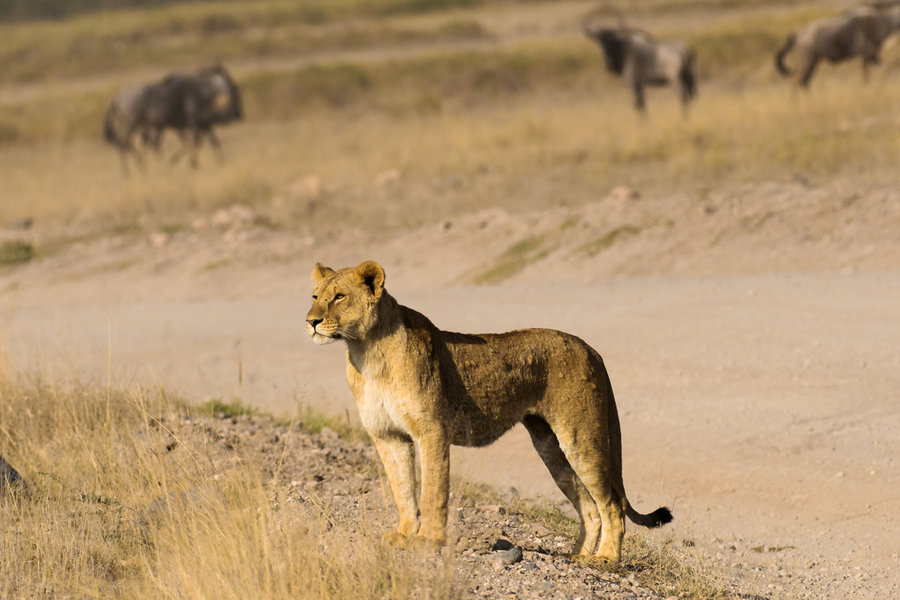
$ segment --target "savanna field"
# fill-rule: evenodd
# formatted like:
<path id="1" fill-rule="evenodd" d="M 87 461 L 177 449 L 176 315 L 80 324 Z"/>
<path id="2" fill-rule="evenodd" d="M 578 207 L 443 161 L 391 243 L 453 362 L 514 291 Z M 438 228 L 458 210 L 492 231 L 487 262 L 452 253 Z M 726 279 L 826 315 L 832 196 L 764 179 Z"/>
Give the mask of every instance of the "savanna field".
<path id="1" fill-rule="evenodd" d="M 900 33 L 889 38 L 865 80 L 858 60 L 820 65 L 808 91 L 776 73 L 773 55 L 796 27 L 855 5 L 844 1 L 676 0 L 607 3 L 500 0 L 0 1 L 0 454 L 26 482 L 0 489 L 0 598 L 851 598 L 890 598 L 900 593 L 895 490 L 900 483 L 900 357 L 900 192 Z M 309 272 L 317 261 L 341 267 L 378 259 L 392 294 L 448 330 L 487 331 L 549 326 L 578 334 L 604 355 L 616 393 L 623 427 L 625 483 L 636 508 L 671 506 L 676 521 L 653 532 L 629 524 L 623 563 L 611 568 L 568 561 L 578 522 L 519 428 L 488 449 L 454 452 L 449 545 L 438 558 L 394 551 L 380 540 L 397 518 L 381 469 L 344 381 L 343 351 L 314 347 L 301 325 L 309 303 Z M 169 160 L 181 145 L 172 131 L 127 172 L 101 132 L 110 99 L 125 87 L 224 63 L 242 92 L 244 119 L 217 127 L 223 158 L 202 143 L 197 167 Z M 646 115 L 636 113 L 625 81 L 605 71 L 599 48 L 582 30 L 588 16 L 613 27 L 623 18 L 662 39 L 681 39 L 695 50 L 699 94 L 684 115 L 674 88 L 649 89 Z M 505 564 L 498 538 L 524 550 L 523 560 Z"/>

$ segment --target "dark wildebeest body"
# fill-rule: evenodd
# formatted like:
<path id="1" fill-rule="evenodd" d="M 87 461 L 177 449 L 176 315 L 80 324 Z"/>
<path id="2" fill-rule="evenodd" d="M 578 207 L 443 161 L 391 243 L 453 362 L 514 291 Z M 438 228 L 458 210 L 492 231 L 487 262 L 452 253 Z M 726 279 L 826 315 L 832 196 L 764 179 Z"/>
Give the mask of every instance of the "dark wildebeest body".
<path id="1" fill-rule="evenodd" d="M 679 41 L 657 41 L 647 32 L 623 25 L 613 28 L 605 27 L 593 28 L 585 25 L 586 35 L 598 43 L 603 53 L 607 70 L 623 77 L 633 91 L 636 108 L 642 113 L 645 109 L 645 87 L 674 85 L 678 88 L 684 110 L 696 95 L 695 54 L 687 44 Z"/>
<path id="2" fill-rule="evenodd" d="M 134 136 L 139 134 L 144 143 L 158 150 L 165 129 L 174 129 L 182 139 L 182 146 L 173 157 L 173 162 L 189 151 L 192 166 L 196 166 L 198 145 L 206 135 L 215 149 L 220 152 L 221 144 L 214 132 L 213 126 L 242 118 L 242 107 L 240 91 L 223 66 L 205 68 L 192 75 L 174 74 L 156 83 L 125 90 L 114 98 L 107 113 L 104 125 L 104 137 L 120 150 L 123 166 L 127 172 L 126 156 L 131 153 L 140 164 L 141 156 L 134 144 Z"/>
<path id="3" fill-rule="evenodd" d="M 859 56 L 862 60 L 864 77 L 867 77 L 869 66 L 880 63 L 880 51 L 885 40 L 900 27 L 900 2 L 882 2 L 853 8 L 836 17 L 813 21 L 790 35 L 775 57 L 776 68 L 783 76 L 790 76 L 793 72 L 785 65 L 785 56 L 796 47 L 800 65 L 798 84 L 807 88 L 820 59 L 836 64 Z"/>

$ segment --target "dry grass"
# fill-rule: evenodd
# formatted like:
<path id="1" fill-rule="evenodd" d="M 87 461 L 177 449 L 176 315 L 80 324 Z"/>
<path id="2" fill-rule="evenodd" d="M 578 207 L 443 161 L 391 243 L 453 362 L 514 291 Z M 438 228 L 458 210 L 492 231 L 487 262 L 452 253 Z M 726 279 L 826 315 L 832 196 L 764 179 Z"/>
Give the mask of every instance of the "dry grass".
<path id="1" fill-rule="evenodd" d="M 224 463 L 210 453 L 210 446 L 180 436 L 181 417 L 192 412 L 183 402 L 137 387 L 103 389 L 83 386 L 76 382 L 18 375 L 6 369 L 0 376 L 0 453 L 19 469 L 29 485 L 0 498 L 0 598 L 102 597 L 107 598 L 282 598 L 455 597 L 451 580 L 443 571 L 385 549 L 378 540 L 365 537 L 353 544 L 333 544 L 325 551 L 316 530 L 326 531 L 324 511 L 315 523 L 276 499 L 274 484 L 251 459 L 238 453 Z M 166 443 L 174 437 L 183 447 L 181 452 L 166 453 Z M 361 524 L 360 531 L 378 529 Z"/>
<path id="2" fill-rule="evenodd" d="M 96 231 L 124 224 L 187 222 L 191 214 L 238 202 L 284 212 L 283 218 L 311 226 L 353 221 L 364 227 L 418 225 L 486 206 L 499 206 L 515 210 L 592 201 L 614 186 L 625 182 L 644 191 L 704 188 L 763 179 L 828 178 L 865 173 L 874 178 L 888 176 L 896 164 L 900 143 L 892 100 L 900 91 L 897 80 L 872 81 L 867 87 L 850 86 L 824 72 L 810 95 L 794 94 L 784 83 L 764 83 L 742 90 L 707 84 L 689 120 L 681 120 L 675 99 L 665 89 L 650 95 L 651 115 L 643 122 L 633 114 L 626 93 L 617 83 L 603 96 L 543 92 L 511 97 L 501 106 L 451 107 L 436 113 L 396 117 L 372 110 L 349 115 L 339 111 L 319 111 L 315 118 L 241 124 L 221 131 L 228 162 L 217 166 L 208 150 L 198 171 L 150 162 L 146 174 L 123 178 L 114 151 L 90 140 L 7 147 L 0 169 L 6 197 L 17 201 L 0 203 L 0 224 L 29 216 L 40 222 L 92 223 Z M 284 196 L 289 184 L 310 174 L 322 181 L 328 208 Z M 383 189 L 373 184 L 379 173 L 398 168 L 401 177 L 393 188 Z M 35 176 L 49 169 L 53 176 Z"/>

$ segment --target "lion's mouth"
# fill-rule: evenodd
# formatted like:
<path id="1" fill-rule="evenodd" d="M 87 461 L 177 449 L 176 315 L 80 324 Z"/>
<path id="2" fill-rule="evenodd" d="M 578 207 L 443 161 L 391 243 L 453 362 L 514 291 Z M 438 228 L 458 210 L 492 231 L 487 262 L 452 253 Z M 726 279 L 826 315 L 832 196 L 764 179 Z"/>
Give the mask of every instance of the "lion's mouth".
<path id="1" fill-rule="evenodd" d="M 316 344 L 321 345 L 328 344 L 336 341 L 340 338 L 339 334 L 334 333 L 330 335 L 319 332 L 310 327 L 309 334 L 313 340 Z"/>

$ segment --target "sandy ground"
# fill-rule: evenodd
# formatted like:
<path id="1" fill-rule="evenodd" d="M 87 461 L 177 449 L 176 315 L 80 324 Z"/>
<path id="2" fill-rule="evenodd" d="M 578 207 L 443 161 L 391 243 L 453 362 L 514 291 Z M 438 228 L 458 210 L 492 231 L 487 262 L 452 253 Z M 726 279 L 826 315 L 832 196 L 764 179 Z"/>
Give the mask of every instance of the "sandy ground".
<path id="1" fill-rule="evenodd" d="M 599 350 L 608 364 L 622 417 L 626 484 L 633 505 L 644 510 L 669 504 L 677 519 L 660 534 L 695 544 L 705 562 L 765 597 L 889 598 L 900 595 L 900 523 L 897 519 L 900 483 L 900 278 L 897 230 L 900 202 L 893 190 L 864 190 L 849 196 L 845 188 L 764 187 L 752 203 L 745 188 L 702 201 L 607 198 L 594 206 L 513 216 L 492 212 L 382 238 L 348 230 L 317 238 L 292 232 L 274 232 L 238 222 L 228 229 L 202 229 L 169 237 L 102 238 L 19 268 L 0 271 L 0 344 L 18 364 L 57 373 L 78 372 L 92 379 L 157 383 L 196 399 L 237 396 L 276 415 L 289 414 L 300 403 L 356 420 L 352 398 L 343 379 L 343 348 L 314 346 L 303 332 L 310 269 L 317 259 L 343 266 L 374 257 L 386 266 L 388 288 L 401 302 L 421 310 L 443 329 L 478 332 L 540 326 L 575 332 Z M 557 230 L 558 220 L 589 222 L 598 211 L 626 224 L 635 215 L 671 210 L 675 224 L 663 231 L 650 227 L 592 258 L 558 250 L 499 284 L 476 286 L 466 283 L 516 238 L 511 232 Z M 453 472 L 553 502 L 563 501 L 522 430 L 517 428 L 489 449 L 454 452 Z"/>

